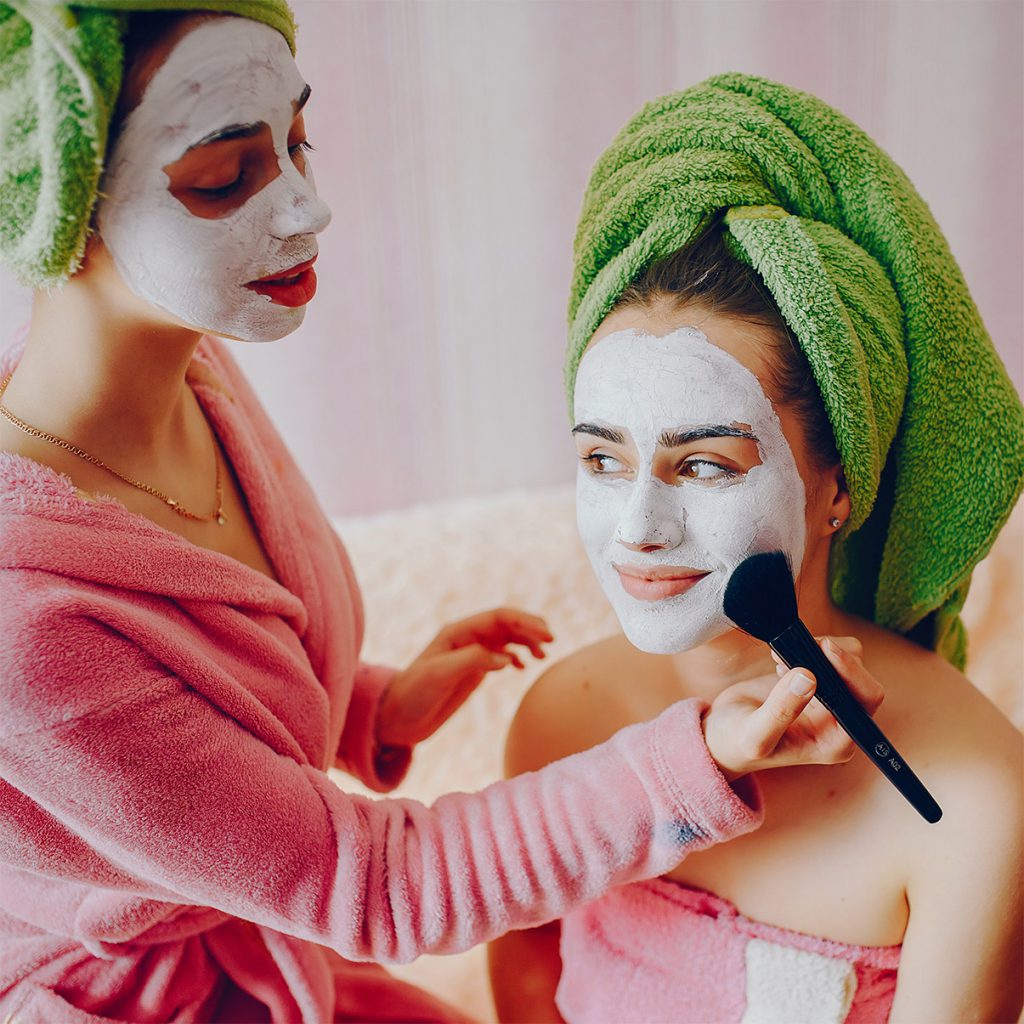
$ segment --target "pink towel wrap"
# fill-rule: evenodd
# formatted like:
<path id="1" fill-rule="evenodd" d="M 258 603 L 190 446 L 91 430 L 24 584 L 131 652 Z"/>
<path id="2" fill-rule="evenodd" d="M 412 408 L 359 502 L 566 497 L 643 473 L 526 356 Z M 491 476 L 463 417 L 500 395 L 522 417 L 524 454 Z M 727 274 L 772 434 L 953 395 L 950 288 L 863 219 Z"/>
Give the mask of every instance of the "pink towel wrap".
<path id="1" fill-rule="evenodd" d="M 742 915 L 727 899 L 660 878 L 623 886 L 566 916 L 561 925 L 563 970 L 557 994 L 557 1005 L 569 1024 L 603 1024 L 610 1021 L 685 1024 L 885 1024 L 894 994 L 901 947 L 868 947 L 844 944 L 756 922 Z"/>
<path id="2" fill-rule="evenodd" d="M 220 343 L 205 338 L 190 372 L 190 382 L 233 467 L 281 584 L 231 558 L 196 546 L 108 499 L 88 500 L 64 476 L 22 457 L 0 452 L 0 1017 L 30 1022 L 265 1020 L 279 1022 L 453 1019 L 454 1012 L 367 962 L 406 962 L 425 952 L 457 952 L 514 927 L 541 923 L 617 884 L 662 874 L 690 850 L 749 831 L 761 821 L 756 786 L 728 787 L 701 742 L 699 703 L 686 702 L 582 755 L 480 793 L 447 796 L 429 808 L 409 799 L 369 800 L 344 793 L 326 773 L 336 764 L 383 792 L 397 783 L 409 755 L 381 764 L 374 743 L 373 717 L 390 672 L 358 664 L 363 625 L 359 595 L 347 555 L 255 397 Z"/>

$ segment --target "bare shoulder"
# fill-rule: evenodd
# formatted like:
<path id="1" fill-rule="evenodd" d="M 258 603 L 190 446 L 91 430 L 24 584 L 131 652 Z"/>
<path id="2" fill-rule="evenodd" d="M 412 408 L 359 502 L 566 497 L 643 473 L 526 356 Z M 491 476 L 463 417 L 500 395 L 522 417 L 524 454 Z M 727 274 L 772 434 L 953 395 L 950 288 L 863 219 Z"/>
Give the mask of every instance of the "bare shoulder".
<path id="1" fill-rule="evenodd" d="M 952 855 L 978 855 L 978 846 L 985 845 L 994 856 L 1001 847 L 1005 856 L 1015 847 L 1024 819 L 1024 738 L 1003 713 L 958 670 L 935 654 L 893 634 L 872 628 L 864 634 L 866 664 L 886 688 L 886 699 L 877 717 L 881 726 L 889 733 L 943 808 L 943 820 L 921 833 L 922 849 L 930 850 L 928 860 L 935 864 L 935 846 L 941 846 Z"/>
<path id="2" fill-rule="evenodd" d="M 991 763 L 1014 769 L 1013 758 L 1022 756 L 1022 735 L 999 709 L 957 669 L 936 654 L 888 631 L 871 626 L 864 636 L 866 664 L 885 686 L 887 713 L 898 717 L 900 728 L 935 747 L 945 748 L 967 763 Z"/>
<path id="3" fill-rule="evenodd" d="M 634 677 L 642 668 L 643 655 L 637 651 L 622 636 L 615 636 L 580 649 L 550 666 L 534 683 L 523 699 L 510 727 L 505 749 L 505 773 L 509 776 L 539 769 L 545 765 L 603 742 L 632 720 L 630 702 L 622 680 Z"/>

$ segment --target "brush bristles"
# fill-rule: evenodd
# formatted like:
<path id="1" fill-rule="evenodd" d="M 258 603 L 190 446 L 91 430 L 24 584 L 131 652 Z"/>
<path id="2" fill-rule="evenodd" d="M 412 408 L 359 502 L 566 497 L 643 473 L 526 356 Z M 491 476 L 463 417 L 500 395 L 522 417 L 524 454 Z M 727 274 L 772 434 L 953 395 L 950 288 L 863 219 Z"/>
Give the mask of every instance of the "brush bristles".
<path id="1" fill-rule="evenodd" d="M 734 571 L 725 588 L 723 605 L 726 616 L 744 631 L 766 642 L 775 638 L 799 618 L 792 572 L 786 556 L 779 551 L 750 555 Z"/>

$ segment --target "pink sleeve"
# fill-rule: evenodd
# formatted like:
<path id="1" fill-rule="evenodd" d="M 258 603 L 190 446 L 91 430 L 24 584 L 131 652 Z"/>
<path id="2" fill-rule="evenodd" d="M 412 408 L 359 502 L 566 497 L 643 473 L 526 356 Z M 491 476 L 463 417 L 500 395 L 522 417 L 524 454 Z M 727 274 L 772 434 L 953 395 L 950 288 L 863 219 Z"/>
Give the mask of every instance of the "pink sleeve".
<path id="1" fill-rule="evenodd" d="M 370 788 L 378 792 L 387 792 L 399 784 L 407 773 L 412 757 L 412 747 L 380 746 L 376 739 L 376 718 L 380 700 L 396 671 L 386 667 L 360 663 L 353 685 L 353 691 L 338 748 L 337 765 L 365 783 Z"/>
<path id="2" fill-rule="evenodd" d="M 690 852 L 747 832 L 759 823 L 761 810 L 753 781 L 734 793 L 709 758 L 700 729 L 701 705 L 692 701 L 676 704 L 651 723 L 627 728 L 599 747 L 473 794 L 450 794 L 429 807 L 408 799 L 371 800 L 343 793 L 325 773 L 274 750 L 115 631 L 88 619 L 63 623 L 60 650 L 48 653 L 45 673 L 12 685 L 0 702 L 0 820 L 5 824 L 4 857 L 16 867 L 51 874 L 60 863 L 81 883 L 117 888 L 172 901 L 209 907 L 331 947 L 351 960 L 408 961 L 422 954 L 460 951 L 511 929 L 540 924 L 620 883 L 660 875 Z M 87 699 L 72 713 L 46 697 L 69 691 Z M 88 694 L 106 693 L 105 703 L 88 705 Z M 112 671 L 123 682 L 113 700 Z"/>

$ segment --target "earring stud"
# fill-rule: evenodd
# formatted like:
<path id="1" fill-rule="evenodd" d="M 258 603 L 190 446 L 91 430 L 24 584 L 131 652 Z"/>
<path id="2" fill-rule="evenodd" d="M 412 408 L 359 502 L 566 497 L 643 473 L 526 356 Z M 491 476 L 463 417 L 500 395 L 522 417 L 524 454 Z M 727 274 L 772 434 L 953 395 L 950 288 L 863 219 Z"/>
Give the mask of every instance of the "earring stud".
<path id="1" fill-rule="evenodd" d="M 831 516 L 828 522 L 831 528 L 838 529 L 842 525 L 842 521 L 836 516 Z"/>

